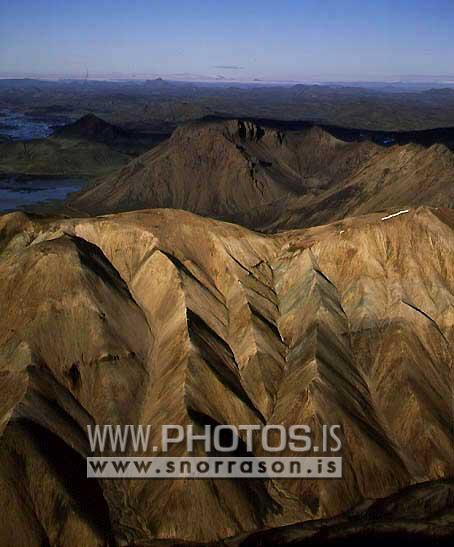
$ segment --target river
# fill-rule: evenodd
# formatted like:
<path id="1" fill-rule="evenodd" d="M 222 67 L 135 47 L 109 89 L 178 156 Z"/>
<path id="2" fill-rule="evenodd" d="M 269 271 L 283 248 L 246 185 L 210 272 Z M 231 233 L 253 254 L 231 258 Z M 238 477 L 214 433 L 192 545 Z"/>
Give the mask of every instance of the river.
<path id="1" fill-rule="evenodd" d="M 18 175 L 0 176 L 0 211 L 10 211 L 25 208 L 31 205 L 58 200 L 64 200 L 68 194 L 80 190 L 86 181 L 82 179 L 70 177 L 59 178 L 55 177 L 27 177 Z M 29 140 L 49 137 L 53 132 L 53 127 L 64 124 L 67 119 L 52 118 L 47 120 L 43 118 L 36 118 L 4 108 L 0 113 L 0 137 L 12 140 Z"/>
<path id="2" fill-rule="evenodd" d="M 53 117 L 48 119 L 29 116 L 25 114 L 8 109 L 2 109 L 0 112 L 0 137 L 7 138 L 13 140 L 29 140 L 49 137 L 53 132 L 53 127 L 68 123 L 67 119 L 62 117 L 58 118 Z"/>
<path id="3" fill-rule="evenodd" d="M 80 190 L 84 185 L 86 181 L 82 179 L 74 178 L 61 178 L 8 176 L 0 178 L 0 211 L 6 211 L 19 210 L 38 203 L 48 203 L 55 200 L 64 200 L 71 193 Z"/>

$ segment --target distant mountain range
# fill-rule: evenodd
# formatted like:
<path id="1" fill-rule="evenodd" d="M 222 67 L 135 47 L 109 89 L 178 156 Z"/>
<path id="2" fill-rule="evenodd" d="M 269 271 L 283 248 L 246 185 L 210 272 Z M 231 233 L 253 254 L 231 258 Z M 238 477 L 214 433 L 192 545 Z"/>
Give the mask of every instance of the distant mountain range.
<path id="1" fill-rule="evenodd" d="M 274 85 L 261 82 L 247 84 L 238 82 L 221 81 L 217 83 L 177 81 L 158 79 L 117 81 L 101 80 L 72 80 L 50 81 L 31 79 L 0 79 L 0 109 L 4 106 L 24 110 L 31 113 L 55 112 L 73 118 L 91 112 L 111 123 L 132 129 L 167 131 L 166 123 L 176 126 L 185 121 L 199 119 L 205 115 L 221 115 L 225 117 L 245 117 L 292 120 L 310 120 L 327 125 L 378 130 L 412 130 L 454 126 L 454 88 L 448 84 L 435 85 L 433 89 L 418 84 L 410 85 L 390 84 L 361 86 L 353 83 L 323 85 L 290 83 L 283 85 Z"/>

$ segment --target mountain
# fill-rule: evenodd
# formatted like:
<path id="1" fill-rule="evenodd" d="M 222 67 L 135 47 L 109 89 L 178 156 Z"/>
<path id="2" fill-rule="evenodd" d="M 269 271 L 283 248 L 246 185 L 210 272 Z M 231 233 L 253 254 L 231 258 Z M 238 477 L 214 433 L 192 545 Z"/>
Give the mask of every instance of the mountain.
<path id="1" fill-rule="evenodd" d="M 131 137 L 130 133 L 121 128 L 111 124 L 103 120 L 95 115 L 91 113 L 82 117 L 73 123 L 59 128 L 55 131 L 55 136 L 63 138 L 71 138 L 93 140 L 98 142 L 111 143 L 118 139 L 126 139 Z"/>
<path id="2" fill-rule="evenodd" d="M 299 131 L 287 131 L 245 120 L 193 122 L 177 129 L 170 139 L 109 175 L 98 184 L 72 199 L 71 206 L 95 214 L 160 207 L 180 208 L 199 214 L 233 222 L 264 231 L 272 231 L 314 225 L 356 214 L 376 211 L 391 206 L 439 205 L 454 206 L 454 155 L 445 145 L 437 144 L 427 147 L 412 143 L 387 147 L 365 140 L 344 140 L 325 129 L 311 125 Z"/>
<path id="3" fill-rule="evenodd" d="M 57 109 L 60 115 L 72 116 L 93 112 L 115 124 L 145 131 L 165 128 L 166 133 L 169 123 L 174 126 L 190 119 L 198 119 L 201 111 L 231 117 L 248 117 L 287 120 L 311 120 L 338 126 L 373 130 L 408 131 L 454 126 L 454 93 L 449 90 L 427 89 L 430 85 L 399 82 L 388 85 L 371 82 L 322 85 L 274 85 L 264 82 L 252 85 L 217 80 L 202 82 L 204 75 L 200 75 L 199 83 L 156 79 L 145 81 L 135 80 L 110 81 L 82 80 L 67 80 L 53 81 L 0 79 L 0 106 L 39 114 L 46 108 Z M 194 79 L 197 75 L 185 73 L 174 77 Z M 163 101 L 167 106 L 162 109 Z"/>
<path id="4" fill-rule="evenodd" d="M 174 210 L 148 210 L 83 219 L 48 219 L 17 213 L 0 216 L 0 394 L 0 503 L 4 514 L 0 526 L 0 544 L 29 546 L 170 545 L 225 541 L 230 545 L 278 545 L 322 536 L 347 540 L 360 531 L 448 537 L 453 532 L 452 347 L 454 340 L 454 211 L 444 208 L 416 208 L 405 211 L 390 210 L 315 227 L 266 236 L 238 226 Z M 105 481 L 86 478 L 86 457 L 90 452 L 85 426 L 96 424 L 152 424 L 151 446 L 159 446 L 161 424 L 192 425 L 199 434 L 204 424 L 309 424 L 320 442 L 320 424 L 340 424 L 344 478 L 319 480 L 292 479 L 126 480 Z M 238 157 L 220 136 L 213 144 L 217 156 L 234 165 Z M 340 145 L 322 133 L 308 136 L 323 141 L 327 151 Z M 185 456 L 184 445 L 172 445 L 169 456 Z M 254 438 L 253 455 L 264 456 L 258 437 Z M 203 445 L 197 445 L 196 456 L 206 456 Z M 347 172 L 351 162 L 339 162 Z M 321 166 L 322 156 L 310 165 Z M 242 435 L 239 454 L 244 454 Z"/>
<path id="5" fill-rule="evenodd" d="M 73 123 L 57 128 L 50 138 L 25 141 L 10 141 L 0 142 L 0 174 L 16 174 L 38 176 L 85 176 L 89 177 L 104 176 L 124 165 L 132 158 L 141 154 L 162 140 L 163 137 L 130 132 L 108 123 L 91 113 L 82 117 Z"/>

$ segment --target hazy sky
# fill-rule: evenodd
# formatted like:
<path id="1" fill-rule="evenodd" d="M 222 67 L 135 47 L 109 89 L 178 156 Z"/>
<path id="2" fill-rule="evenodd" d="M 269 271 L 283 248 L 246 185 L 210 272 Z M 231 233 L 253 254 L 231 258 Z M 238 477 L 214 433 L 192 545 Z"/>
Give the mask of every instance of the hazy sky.
<path id="1" fill-rule="evenodd" d="M 182 74 L 241 79 L 258 78 L 276 80 L 385 79 L 412 76 L 442 78 L 454 75 L 454 0 L 162 0 L 0 0 L 0 73 L 68 74 L 84 74 L 87 68 L 90 75 L 104 73 L 177 75 Z"/>

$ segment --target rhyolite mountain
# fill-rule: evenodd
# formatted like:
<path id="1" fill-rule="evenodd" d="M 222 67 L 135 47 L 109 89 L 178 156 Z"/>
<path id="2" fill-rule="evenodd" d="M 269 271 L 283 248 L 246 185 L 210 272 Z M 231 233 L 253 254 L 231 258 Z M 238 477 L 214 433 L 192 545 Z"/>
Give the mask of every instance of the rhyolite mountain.
<path id="1" fill-rule="evenodd" d="M 389 207 L 424 206 L 454 206 L 454 154 L 445 144 L 437 143 L 427 146 L 410 142 L 391 146 L 383 146 L 368 140 L 344 140 L 327 129 L 314 126 L 295 131 L 287 131 L 258 124 L 252 121 L 226 120 L 194 122 L 178 128 L 168 140 L 105 177 L 95 185 L 71 199 L 71 207 L 93 214 L 162 207 L 183 209 L 202 215 L 234 222 L 262 231 L 272 231 L 316 225 L 354 215 L 382 210 Z M 430 135 L 420 139 L 426 143 Z"/>
<path id="2" fill-rule="evenodd" d="M 397 209 L 267 236 L 239 226 L 169 209 L 139 211 L 91 218 L 49 219 L 17 213 L 0 216 L 0 471 L 0 545 L 60 546 L 217 544 L 228 545 L 304 545 L 312 539 L 340 541 L 398 532 L 403 537 L 449 540 L 454 532 L 453 372 L 454 312 L 454 213 L 451 209 L 417 207 L 393 217 Z M 339 480 L 87 480 L 85 458 L 90 454 L 86 425 L 95 424 L 152 424 L 150 446 L 159 445 L 159 427 L 164 424 L 194 425 L 198 432 L 204 424 L 310 424 L 317 432 L 322 423 L 342 426 L 343 479 Z M 316 133 L 325 153 L 305 158 L 315 173 L 307 184 L 316 189 L 325 183 L 318 174 L 329 150 L 340 145 L 324 134 Z M 234 171 L 243 152 L 221 134 L 213 143 L 213 158 L 220 154 Z M 348 177 L 358 156 L 345 146 L 338 166 Z M 367 163 L 377 154 L 396 154 L 392 149 L 375 151 L 367 142 L 360 150 Z M 193 131 L 186 136 L 194 165 L 198 162 Z M 184 456 L 184 445 L 174 445 L 168 456 Z M 444 155 L 444 151 L 419 150 L 405 153 Z M 257 438 L 253 454 L 264 455 Z M 294 166 L 295 156 L 289 153 L 286 165 Z M 270 197 L 274 190 L 256 183 Z M 402 157 L 403 170 L 410 158 Z M 206 455 L 199 445 L 196 455 Z"/>

